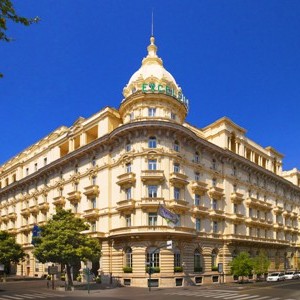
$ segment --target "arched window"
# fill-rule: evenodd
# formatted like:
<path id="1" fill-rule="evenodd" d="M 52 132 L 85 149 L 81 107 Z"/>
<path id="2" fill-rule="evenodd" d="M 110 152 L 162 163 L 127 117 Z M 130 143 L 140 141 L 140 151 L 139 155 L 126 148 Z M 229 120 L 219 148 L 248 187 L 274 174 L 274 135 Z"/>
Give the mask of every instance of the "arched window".
<path id="1" fill-rule="evenodd" d="M 212 271 L 215 271 L 217 269 L 218 261 L 218 253 L 216 249 L 213 249 L 212 253 L 211 254 L 211 263 Z"/>
<path id="2" fill-rule="evenodd" d="M 202 262 L 202 255 L 200 251 L 198 250 L 200 249 L 196 249 L 194 252 L 194 272 L 201 272 L 203 271 Z"/>
<path id="3" fill-rule="evenodd" d="M 179 267 L 181 267 L 182 263 L 181 265 L 181 257 L 180 250 L 177 248 L 175 248 L 174 251 L 174 268 Z"/>
<path id="4" fill-rule="evenodd" d="M 132 250 L 130 247 L 126 249 L 125 252 L 125 267 L 129 267 L 132 268 Z"/>
<path id="5" fill-rule="evenodd" d="M 148 147 L 151 148 L 156 148 L 157 146 L 157 142 L 156 137 L 152 136 L 153 137 L 149 137 L 148 143 Z"/>
<path id="6" fill-rule="evenodd" d="M 160 266 L 159 258 L 160 254 L 159 249 L 158 249 L 155 247 L 149 247 L 147 250 L 147 256 L 146 258 L 147 266 L 156 268 Z"/>

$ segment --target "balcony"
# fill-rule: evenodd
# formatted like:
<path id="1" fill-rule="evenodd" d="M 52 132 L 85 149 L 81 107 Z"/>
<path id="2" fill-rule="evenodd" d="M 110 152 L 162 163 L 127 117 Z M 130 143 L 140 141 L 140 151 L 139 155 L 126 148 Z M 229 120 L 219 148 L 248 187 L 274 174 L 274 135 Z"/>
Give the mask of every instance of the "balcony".
<path id="1" fill-rule="evenodd" d="M 42 202 L 44 203 L 40 203 L 39 206 L 40 211 L 43 213 L 47 212 L 49 209 L 49 203 L 47 202 Z"/>
<path id="2" fill-rule="evenodd" d="M 8 215 L 4 215 L 0 217 L 1 218 L 1 222 L 7 223 L 9 220 L 9 219 Z"/>
<path id="3" fill-rule="evenodd" d="M 232 194 L 231 192 L 230 198 L 233 204 L 234 203 L 239 204 L 244 200 L 243 198 L 243 194 L 237 192 L 233 192 Z"/>
<path id="4" fill-rule="evenodd" d="M 290 217 L 291 216 L 291 212 L 289 211 L 285 211 L 282 213 L 284 217 Z"/>
<path id="5" fill-rule="evenodd" d="M 275 223 L 274 225 L 273 223 L 273 228 L 276 229 L 280 230 L 284 228 L 283 224 L 281 223 Z"/>
<path id="6" fill-rule="evenodd" d="M 98 196 L 99 194 L 99 186 L 97 185 L 91 185 L 89 186 L 84 188 L 85 190 L 84 195 L 88 196 L 86 197 L 89 198 L 93 198 Z"/>
<path id="7" fill-rule="evenodd" d="M 296 212 L 291 212 L 291 219 L 297 219 L 298 217 L 298 213 Z"/>
<path id="8" fill-rule="evenodd" d="M 164 203 L 164 198 L 154 198 L 149 197 L 145 198 L 141 198 L 141 201 L 137 203 L 139 207 L 144 210 L 150 210 L 154 209 L 157 210 L 159 206 L 160 205 Z"/>
<path id="9" fill-rule="evenodd" d="M 214 219 L 225 219 L 224 210 L 218 209 L 210 209 L 209 212 L 209 217 L 213 218 Z"/>
<path id="10" fill-rule="evenodd" d="M 196 204 L 194 207 L 193 205 L 192 211 L 194 214 L 198 216 L 198 215 L 201 216 L 207 216 L 209 214 L 208 209 L 207 207 L 199 205 L 197 206 Z"/>
<path id="11" fill-rule="evenodd" d="M 141 177 L 142 182 L 151 183 L 156 183 L 160 184 L 161 183 L 165 180 L 164 171 L 162 170 L 142 170 Z"/>
<path id="12" fill-rule="evenodd" d="M 66 201 L 65 198 L 66 197 L 60 196 L 53 198 L 53 205 L 55 205 L 57 207 L 62 207 L 64 206 Z"/>
<path id="13" fill-rule="evenodd" d="M 90 220 L 97 220 L 99 217 L 100 216 L 99 209 L 95 208 L 91 208 L 91 209 L 84 210 L 83 217 L 84 218 Z"/>
<path id="14" fill-rule="evenodd" d="M 248 197 L 246 201 L 246 203 L 248 207 L 252 207 L 264 210 L 271 210 L 272 208 L 272 204 L 265 201 L 260 200 L 252 197 Z"/>
<path id="15" fill-rule="evenodd" d="M 276 205 L 273 209 L 274 213 L 277 215 L 282 214 L 283 211 L 283 207 L 277 206 Z"/>
<path id="16" fill-rule="evenodd" d="M 121 187 L 126 188 L 124 187 L 129 187 L 134 185 L 136 181 L 136 177 L 135 173 L 129 172 L 130 173 L 125 173 L 118 176 L 118 181 L 116 183 Z"/>
<path id="17" fill-rule="evenodd" d="M 29 208 L 23 208 L 20 213 L 23 217 L 28 217 L 30 215 L 30 211 Z"/>
<path id="18" fill-rule="evenodd" d="M 220 199 L 221 200 L 224 196 L 224 190 L 225 189 L 214 186 L 211 186 L 213 187 L 210 187 L 208 191 L 208 195 L 212 198 L 216 199 Z"/>
<path id="19" fill-rule="evenodd" d="M 30 213 L 36 215 L 39 211 L 39 207 L 37 206 L 33 206 L 29 208 Z"/>
<path id="20" fill-rule="evenodd" d="M 237 222 L 241 222 L 245 220 L 245 216 L 243 214 L 239 213 L 233 213 L 235 214 L 231 214 L 231 215 L 227 217 L 230 219 Z"/>
<path id="21" fill-rule="evenodd" d="M 67 199 L 71 202 L 69 203 L 76 204 L 81 200 L 81 192 L 77 191 L 71 191 L 73 192 L 69 192 L 68 195 Z"/>
<path id="22" fill-rule="evenodd" d="M 8 214 L 8 218 L 13 221 L 15 221 L 17 218 L 17 213 L 13 212 Z"/>
<path id="23" fill-rule="evenodd" d="M 122 212 L 127 211 L 131 211 L 135 209 L 135 205 L 136 201 L 132 199 L 128 199 L 130 200 L 124 200 L 117 202 L 117 205 L 116 210 Z"/>
<path id="24" fill-rule="evenodd" d="M 182 212 L 188 211 L 189 210 L 188 203 L 187 201 L 183 200 L 178 200 L 172 199 L 174 200 L 171 200 L 167 202 L 166 203 L 167 207 L 173 209 L 178 210 Z"/>
<path id="25" fill-rule="evenodd" d="M 206 183 L 199 181 L 193 181 L 191 187 L 191 188 L 193 192 L 193 193 L 201 195 L 204 195 L 207 191 L 208 190 L 207 185 Z"/>
<path id="26" fill-rule="evenodd" d="M 242 243 L 255 245 L 262 244 L 270 244 L 271 247 L 274 247 L 274 245 L 283 246 L 288 246 L 290 242 L 282 240 L 265 238 L 261 237 L 256 237 L 249 235 L 243 235 L 231 234 L 227 234 L 229 235 L 224 235 L 224 239 L 229 240 L 236 243 L 237 241 L 239 244 L 243 244 Z"/>
<path id="27" fill-rule="evenodd" d="M 284 231 L 289 232 L 293 231 L 292 226 L 289 224 L 288 224 L 284 226 Z"/>
<path id="28" fill-rule="evenodd" d="M 21 227 L 19 230 L 21 232 L 26 232 L 27 233 L 31 231 L 32 230 L 32 226 L 27 224 L 22 226 Z"/>
<path id="29" fill-rule="evenodd" d="M 186 186 L 189 183 L 187 179 L 189 177 L 181 173 L 175 172 L 174 172 L 170 174 L 170 178 L 169 180 L 170 182 L 173 186 L 182 187 Z"/>

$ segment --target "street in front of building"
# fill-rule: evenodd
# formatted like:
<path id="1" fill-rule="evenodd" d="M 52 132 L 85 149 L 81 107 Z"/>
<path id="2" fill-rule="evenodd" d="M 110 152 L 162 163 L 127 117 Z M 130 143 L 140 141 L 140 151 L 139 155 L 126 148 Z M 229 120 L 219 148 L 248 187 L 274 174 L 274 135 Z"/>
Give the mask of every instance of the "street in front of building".
<path id="1" fill-rule="evenodd" d="M 62 287 L 61 290 L 56 282 L 56 289 L 47 288 L 46 281 L 40 280 L 34 281 L 26 281 L 1 283 L 0 296 L 0 300 L 6 300 L 45 299 L 82 299 L 93 298 L 113 300 L 122 299 L 133 300 L 144 299 L 169 300 L 195 299 L 211 299 L 234 300 L 300 300 L 299 281 L 295 280 L 280 282 L 269 283 L 263 282 L 258 283 L 236 284 L 217 284 L 197 286 L 192 286 L 172 288 L 152 288 L 150 292 L 148 288 L 118 287 L 114 288 L 109 286 L 104 286 L 96 284 L 91 284 L 90 289 L 83 285 L 75 287 L 75 291 L 65 291 Z"/>

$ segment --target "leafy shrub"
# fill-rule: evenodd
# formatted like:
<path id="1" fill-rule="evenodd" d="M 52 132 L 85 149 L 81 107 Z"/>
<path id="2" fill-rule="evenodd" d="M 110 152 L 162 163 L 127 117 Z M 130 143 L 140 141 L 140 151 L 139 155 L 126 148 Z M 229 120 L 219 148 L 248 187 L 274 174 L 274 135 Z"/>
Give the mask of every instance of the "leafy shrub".
<path id="1" fill-rule="evenodd" d="M 132 267 L 123 267 L 123 272 L 126 273 L 132 273 Z"/>
<path id="2" fill-rule="evenodd" d="M 176 266 L 178 267 L 174 267 L 174 272 L 183 272 L 183 267 L 182 267 Z"/>

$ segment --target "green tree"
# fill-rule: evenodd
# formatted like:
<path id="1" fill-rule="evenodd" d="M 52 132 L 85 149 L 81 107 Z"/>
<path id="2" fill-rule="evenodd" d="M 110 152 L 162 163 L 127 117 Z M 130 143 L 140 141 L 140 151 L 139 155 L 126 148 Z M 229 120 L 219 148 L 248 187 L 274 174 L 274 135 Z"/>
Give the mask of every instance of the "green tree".
<path id="1" fill-rule="evenodd" d="M 7 25 L 7 21 L 11 21 L 11 22 L 23 24 L 23 25 L 28 26 L 39 21 L 39 17 L 32 18 L 28 18 L 21 16 L 19 16 L 16 12 L 12 3 L 11 0 L 0 0 L 0 41 L 11 42 L 13 39 L 7 36 L 6 32 L 8 28 Z M 0 73 L 0 79 L 4 75 Z"/>
<path id="2" fill-rule="evenodd" d="M 247 252 L 241 252 L 238 256 L 233 259 L 230 264 L 231 268 L 231 273 L 236 276 L 242 277 L 242 283 L 244 280 L 244 276 L 246 276 L 250 275 L 253 269 L 253 260 L 252 260 Z"/>
<path id="3" fill-rule="evenodd" d="M 6 231 L 0 231 L 0 263 L 4 265 L 5 265 L 6 269 L 11 263 L 19 263 L 19 261 L 23 260 L 25 256 L 25 254 L 20 244 L 17 243 L 14 235 L 11 234 Z"/>
<path id="4" fill-rule="evenodd" d="M 263 274 L 267 273 L 271 262 L 270 261 L 267 256 L 265 252 L 264 251 L 260 251 L 258 256 L 256 256 L 253 260 L 253 270 L 256 275 L 257 273 L 257 276 L 261 276 Z"/>
<path id="5" fill-rule="evenodd" d="M 40 228 L 40 235 L 34 238 L 34 243 L 35 247 L 34 254 L 37 259 L 43 263 L 50 262 L 62 264 L 66 266 L 67 277 L 69 286 L 73 285 L 71 274 L 71 267 L 76 265 L 82 261 L 86 262 L 87 260 L 94 261 L 99 260 L 101 250 L 98 240 L 89 237 L 81 232 L 89 229 L 89 227 L 83 220 L 78 218 L 70 211 L 62 210 L 59 210 L 48 223 Z"/>

